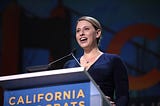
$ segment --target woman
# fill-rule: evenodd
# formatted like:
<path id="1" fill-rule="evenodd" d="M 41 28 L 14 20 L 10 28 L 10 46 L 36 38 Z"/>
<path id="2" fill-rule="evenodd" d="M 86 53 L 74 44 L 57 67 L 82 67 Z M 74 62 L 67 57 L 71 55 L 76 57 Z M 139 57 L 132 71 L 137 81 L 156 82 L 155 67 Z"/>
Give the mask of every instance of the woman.
<path id="1" fill-rule="evenodd" d="M 111 99 L 111 103 L 113 101 L 115 102 L 113 104 L 117 106 L 127 106 L 128 102 L 129 95 L 128 90 L 128 81 L 127 70 L 124 64 L 118 55 L 106 53 L 104 53 L 98 48 L 98 44 L 101 37 L 102 29 L 101 25 L 100 24 L 95 18 L 87 16 L 82 16 L 84 17 L 79 18 L 77 22 L 76 29 L 76 39 L 79 45 L 83 50 L 84 51 L 82 56 L 79 58 L 78 59 L 81 66 L 86 68 L 86 69 L 91 76 L 99 86 L 104 94 Z M 65 64 L 64 68 L 80 67 L 79 66 L 79 64 L 74 60 L 70 60 Z M 115 95 L 115 100 L 114 97 L 114 93 Z"/>

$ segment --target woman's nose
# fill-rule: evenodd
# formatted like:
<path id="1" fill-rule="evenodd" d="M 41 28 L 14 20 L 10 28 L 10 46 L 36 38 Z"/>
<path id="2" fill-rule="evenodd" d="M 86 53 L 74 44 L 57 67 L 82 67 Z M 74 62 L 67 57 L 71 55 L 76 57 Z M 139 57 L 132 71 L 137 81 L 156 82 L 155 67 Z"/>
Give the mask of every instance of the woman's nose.
<path id="1" fill-rule="evenodd" d="M 84 35 L 84 31 L 82 31 L 84 30 L 80 31 L 80 36 L 83 36 Z"/>

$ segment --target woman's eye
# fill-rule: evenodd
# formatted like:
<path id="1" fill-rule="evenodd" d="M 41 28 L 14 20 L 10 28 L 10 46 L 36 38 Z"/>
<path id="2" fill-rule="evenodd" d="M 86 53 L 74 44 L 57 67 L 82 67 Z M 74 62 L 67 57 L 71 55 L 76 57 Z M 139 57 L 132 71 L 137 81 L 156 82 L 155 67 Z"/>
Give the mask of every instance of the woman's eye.
<path id="1" fill-rule="evenodd" d="M 85 30 L 89 30 L 89 28 L 85 28 Z"/>
<path id="2" fill-rule="evenodd" d="M 81 30 L 76 30 L 76 32 L 79 32 Z"/>

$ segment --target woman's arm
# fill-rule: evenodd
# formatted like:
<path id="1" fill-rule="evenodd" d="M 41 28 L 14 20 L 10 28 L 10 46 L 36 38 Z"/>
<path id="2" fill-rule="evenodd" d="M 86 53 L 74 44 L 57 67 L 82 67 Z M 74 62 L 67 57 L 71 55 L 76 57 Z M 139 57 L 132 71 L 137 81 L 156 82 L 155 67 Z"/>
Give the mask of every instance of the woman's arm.
<path id="1" fill-rule="evenodd" d="M 128 105 L 129 97 L 129 89 L 128 78 L 127 69 L 125 65 L 119 56 L 116 56 L 113 60 L 113 65 L 114 75 L 115 91 L 116 101 L 115 99 L 116 106 L 126 106 Z"/>

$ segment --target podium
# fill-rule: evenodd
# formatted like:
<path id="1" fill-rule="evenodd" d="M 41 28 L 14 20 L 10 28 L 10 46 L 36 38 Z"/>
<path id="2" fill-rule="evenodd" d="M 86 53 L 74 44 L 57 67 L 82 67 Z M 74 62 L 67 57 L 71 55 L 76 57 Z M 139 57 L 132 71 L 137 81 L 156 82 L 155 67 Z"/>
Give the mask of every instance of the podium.
<path id="1" fill-rule="evenodd" d="M 78 68 L 73 68 L 63 69 L 53 70 L 38 72 L 19 74 L 15 75 L 3 76 L 0 77 L 0 86 L 3 88 L 4 92 L 4 106 L 111 106 L 109 101 L 105 96 L 98 86 L 88 73 L 83 67 L 76 67 Z"/>

